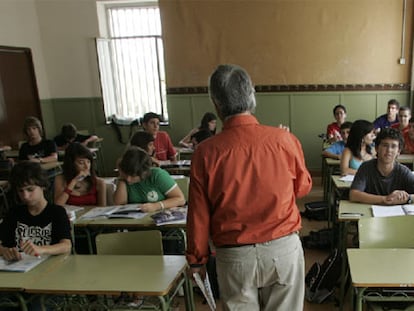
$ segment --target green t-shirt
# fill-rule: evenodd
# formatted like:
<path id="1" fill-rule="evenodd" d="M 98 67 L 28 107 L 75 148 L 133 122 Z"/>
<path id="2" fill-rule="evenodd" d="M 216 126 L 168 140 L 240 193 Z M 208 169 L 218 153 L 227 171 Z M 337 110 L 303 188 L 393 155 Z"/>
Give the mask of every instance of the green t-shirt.
<path id="1" fill-rule="evenodd" d="M 176 186 L 176 183 L 166 171 L 162 169 L 158 168 L 151 168 L 151 174 L 144 180 L 140 182 L 133 184 L 127 184 L 128 203 L 148 203 L 157 202 L 166 199 L 166 195 Z"/>

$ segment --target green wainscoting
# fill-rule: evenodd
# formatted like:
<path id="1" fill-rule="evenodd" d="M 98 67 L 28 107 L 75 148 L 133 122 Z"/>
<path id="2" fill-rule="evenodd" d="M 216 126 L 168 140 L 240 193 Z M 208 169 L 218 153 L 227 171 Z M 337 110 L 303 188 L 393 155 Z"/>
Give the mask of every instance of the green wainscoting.
<path id="1" fill-rule="evenodd" d="M 403 105 L 409 105 L 409 91 L 396 91 L 303 92 L 256 93 L 257 102 L 256 115 L 261 123 L 276 126 L 280 124 L 287 125 L 302 143 L 308 168 L 313 171 L 318 171 L 321 167 L 320 153 L 321 149 L 321 141 L 318 135 L 325 132 L 327 124 L 333 121 L 332 109 L 337 104 L 344 104 L 348 111 L 347 121 L 359 119 L 373 120 L 378 115 L 385 113 L 388 100 L 392 98 L 396 99 Z M 60 98 L 54 99 L 42 100 L 42 112 L 46 130 L 48 137 L 52 137 L 58 133 L 62 124 L 68 122 L 73 122 L 79 129 L 86 130 L 104 138 L 102 149 L 104 159 L 105 175 L 109 176 L 114 175 L 115 162 L 126 146 L 119 142 L 114 130 L 110 126 L 105 124 L 101 98 Z M 214 107 L 209 99 L 208 94 L 187 94 L 183 95 L 171 94 L 167 96 L 170 121 L 170 125 L 162 128 L 170 134 L 175 144 L 194 127 L 198 126 L 203 114 L 208 111 L 214 112 Z M 129 127 L 122 127 L 121 130 L 125 140 L 129 134 Z M 218 131 L 222 124 L 218 121 Z"/>

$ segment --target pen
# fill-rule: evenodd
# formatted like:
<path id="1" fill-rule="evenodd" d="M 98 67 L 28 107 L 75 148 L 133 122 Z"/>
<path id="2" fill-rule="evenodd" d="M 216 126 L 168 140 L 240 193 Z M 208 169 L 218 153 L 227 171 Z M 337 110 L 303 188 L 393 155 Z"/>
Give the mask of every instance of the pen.
<path id="1" fill-rule="evenodd" d="M 365 215 L 363 213 L 349 212 L 344 212 L 340 214 L 343 216 L 361 216 Z"/>

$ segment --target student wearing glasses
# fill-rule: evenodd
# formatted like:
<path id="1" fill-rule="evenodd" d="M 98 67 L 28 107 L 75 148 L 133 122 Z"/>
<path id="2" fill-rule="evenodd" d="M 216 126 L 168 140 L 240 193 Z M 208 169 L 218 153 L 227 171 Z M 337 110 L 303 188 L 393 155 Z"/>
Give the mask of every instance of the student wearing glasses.
<path id="1" fill-rule="evenodd" d="M 400 131 L 391 128 L 381 129 L 376 139 L 375 146 L 377 153 L 377 158 L 366 162 L 361 165 L 353 180 L 349 196 L 351 201 L 369 204 L 385 205 L 410 204 L 413 202 L 414 187 L 414 174 L 405 166 L 396 161 L 397 158 L 403 148 L 404 144 L 403 138 Z"/>

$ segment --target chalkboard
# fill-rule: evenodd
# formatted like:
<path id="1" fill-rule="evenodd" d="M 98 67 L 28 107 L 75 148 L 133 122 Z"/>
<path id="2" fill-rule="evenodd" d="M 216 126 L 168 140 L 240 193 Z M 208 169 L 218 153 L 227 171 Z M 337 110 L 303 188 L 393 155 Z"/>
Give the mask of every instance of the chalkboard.
<path id="1" fill-rule="evenodd" d="M 41 114 L 40 103 L 36 81 L 31 51 L 29 48 L 0 46 L 0 143 L 11 146 L 17 150 L 19 141 L 25 140 L 22 129 L 24 120 L 27 116 L 37 116 L 41 121 Z"/>

